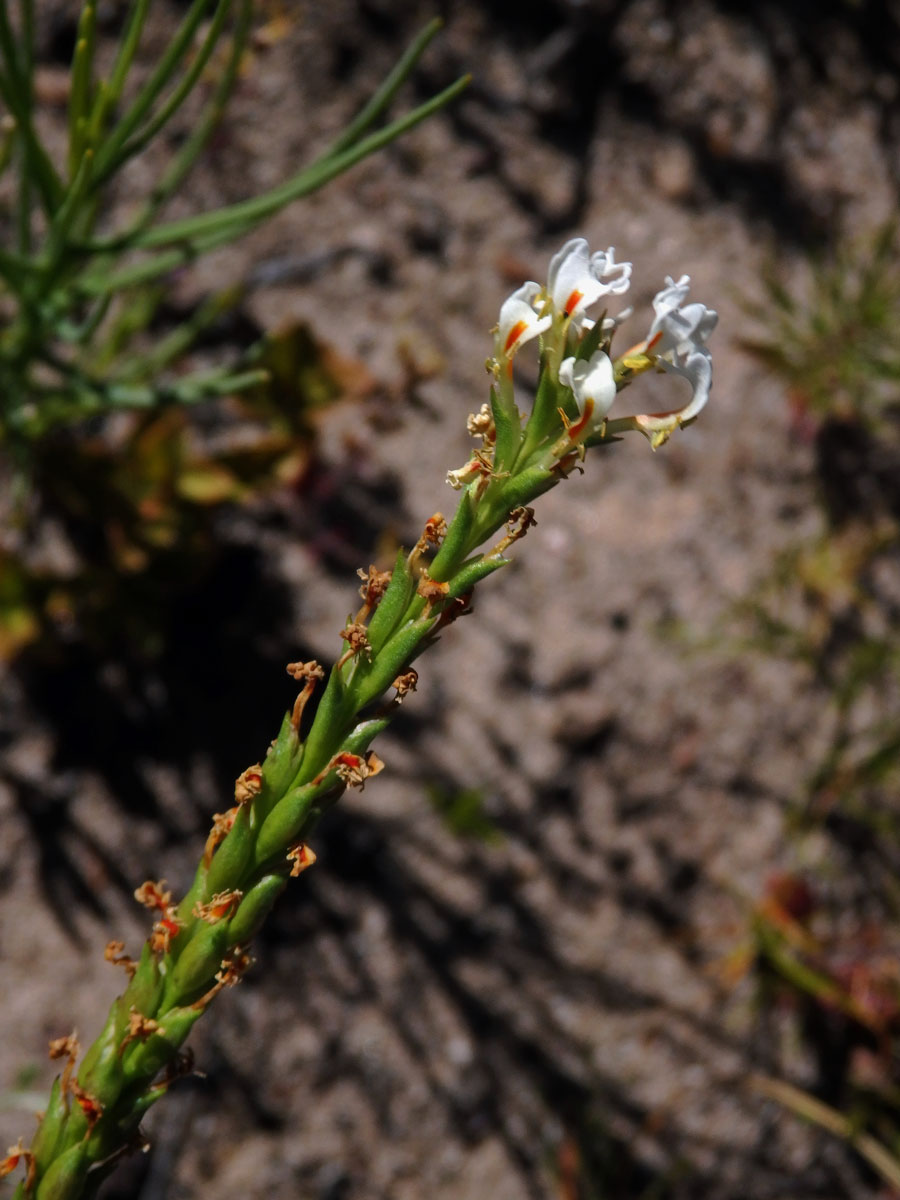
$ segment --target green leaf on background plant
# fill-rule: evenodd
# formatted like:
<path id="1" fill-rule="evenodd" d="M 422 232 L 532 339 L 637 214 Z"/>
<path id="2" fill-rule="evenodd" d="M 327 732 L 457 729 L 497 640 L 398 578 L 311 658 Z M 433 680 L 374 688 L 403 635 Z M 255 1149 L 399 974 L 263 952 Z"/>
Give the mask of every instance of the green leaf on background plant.
<path id="1" fill-rule="evenodd" d="M 830 255 L 809 261 L 805 289 L 789 284 L 781 264 L 770 266 L 762 278 L 765 301 L 745 306 L 764 332 L 744 339 L 742 346 L 784 380 L 795 404 L 821 418 L 853 419 L 878 429 L 886 412 L 900 407 L 900 355 L 896 334 L 900 319 L 900 246 L 897 222 L 891 221 L 873 236 L 863 237 L 837 247 Z"/>
<path id="2" fill-rule="evenodd" d="M 426 792 L 430 804 L 450 832 L 456 836 L 473 839 L 488 844 L 502 841 L 502 832 L 486 812 L 484 791 L 477 788 L 464 788 L 460 790 L 452 790 L 440 784 L 431 784 Z"/>
<path id="3" fill-rule="evenodd" d="M 308 414 L 328 406 L 347 394 L 363 395 L 374 389 L 374 380 L 362 364 L 341 357 L 328 345 L 317 338 L 307 322 L 294 322 L 267 336 L 252 357 L 253 366 L 268 371 L 268 380 L 244 393 L 244 401 L 251 409 L 280 415 L 292 429 L 308 431 Z"/>
<path id="4" fill-rule="evenodd" d="M 212 505 L 239 500 L 243 493 L 238 480 L 221 464 L 211 461 L 206 461 L 186 466 L 180 473 L 177 480 L 177 489 L 179 497 L 194 504 L 203 505 Z"/>
<path id="5" fill-rule="evenodd" d="M 35 598 L 31 593 L 28 576 L 23 566 L 10 553 L 0 552 L 0 661 L 12 657 L 37 637 L 40 631 L 40 622 L 35 610 Z"/>

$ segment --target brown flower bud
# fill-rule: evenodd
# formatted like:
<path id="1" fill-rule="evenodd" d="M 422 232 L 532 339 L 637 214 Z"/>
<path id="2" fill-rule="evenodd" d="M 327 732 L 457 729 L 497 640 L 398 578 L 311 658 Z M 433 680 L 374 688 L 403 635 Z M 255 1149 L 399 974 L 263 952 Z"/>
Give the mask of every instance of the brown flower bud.
<path id="1" fill-rule="evenodd" d="M 251 801 L 262 790 L 262 769 L 261 764 L 257 763 L 244 770 L 235 783 L 235 800 L 238 805 Z"/>
<path id="2" fill-rule="evenodd" d="M 171 892 L 165 889 L 165 880 L 157 881 L 146 881 L 135 890 L 134 897 L 139 903 L 148 908 L 166 911 L 171 906 L 172 896 Z"/>
<path id="3" fill-rule="evenodd" d="M 5 1177 L 18 1167 L 19 1163 L 23 1162 L 26 1168 L 26 1177 L 24 1183 L 24 1189 L 27 1195 L 31 1193 L 35 1182 L 36 1166 L 34 1155 L 23 1146 L 21 1137 L 16 1144 L 8 1149 L 6 1157 L 0 1161 L 0 1178 Z"/>
<path id="4" fill-rule="evenodd" d="M 363 612 L 367 615 L 375 607 L 389 586 L 392 576 L 392 571 L 379 571 L 375 565 L 370 565 L 368 572 L 360 568 L 357 573 L 363 582 L 359 592 L 364 602 Z"/>
<path id="5" fill-rule="evenodd" d="M 130 1043 L 136 1040 L 144 1042 L 156 1034 L 164 1035 L 165 1031 L 156 1020 L 146 1017 L 132 1005 L 129 1011 L 129 1029 L 119 1048 L 120 1055 Z"/>
<path id="6" fill-rule="evenodd" d="M 134 960 L 124 953 L 125 942 L 120 940 L 110 940 L 105 947 L 104 954 L 105 961 L 123 967 L 132 979 L 137 969 L 137 965 Z"/>
<path id="7" fill-rule="evenodd" d="M 67 1061 L 62 1073 L 60 1084 L 61 1094 L 65 1096 L 69 1093 L 71 1077 L 80 1051 L 80 1045 L 74 1031 L 72 1034 L 57 1038 L 50 1041 L 48 1051 L 50 1059 L 54 1060 L 66 1057 Z"/>
<path id="8" fill-rule="evenodd" d="M 243 892 L 239 890 L 230 890 L 217 893 L 207 902 L 194 904 L 193 915 L 211 925 L 216 924 L 233 916 L 243 897 Z"/>
<path id="9" fill-rule="evenodd" d="M 442 514 L 438 512 L 432 515 L 425 524 L 423 532 L 423 539 L 430 545 L 437 547 L 446 535 L 447 531 L 447 523 Z"/>
<path id="10" fill-rule="evenodd" d="M 69 1091 L 81 1109 L 87 1120 L 89 1131 L 93 1128 L 100 1119 L 103 1113 L 103 1104 L 86 1089 L 82 1087 L 76 1082 L 71 1082 Z"/>
<path id="11" fill-rule="evenodd" d="M 291 877 L 296 877 L 315 863 L 317 857 L 314 851 L 304 842 L 299 842 L 288 850 L 286 858 L 293 863 L 290 873 Z"/>
<path id="12" fill-rule="evenodd" d="M 428 615 L 435 604 L 440 603 L 445 597 L 449 590 L 449 582 L 444 581 L 440 582 L 431 579 L 424 571 L 417 586 L 417 594 L 427 601 L 424 615 Z"/>
<path id="13" fill-rule="evenodd" d="M 341 631 L 340 635 L 348 644 L 348 648 L 335 665 L 340 669 L 350 658 L 362 653 L 371 656 L 371 649 L 368 639 L 366 626 L 360 622 L 354 621 Z"/>
<path id="14" fill-rule="evenodd" d="M 489 405 L 484 403 L 478 413 L 469 414 L 467 418 L 467 432 L 474 437 L 480 437 L 486 441 L 493 440 L 495 434 L 494 421 Z"/>
<path id="15" fill-rule="evenodd" d="M 325 672 L 321 665 L 315 660 L 311 660 L 307 662 L 301 662 L 289 663 L 286 668 L 288 674 L 298 681 L 314 681 L 324 679 Z"/>
<path id="16" fill-rule="evenodd" d="M 367 779 L 380 773 L 384 768 L 384 764 L 374 751 L 370 751 L 364 760 L 361 756 L 347 753 L 338 755 L 333 762 L 339 777 L 347 786 L 363 788 Z"/>
<path id="17" fill-rule="evenodd" d="M 400 675 L 393 681 L 392 685 L 397 691 L 397 700 L 402 700 L 408 693 L 416 690 L 418 679 L 418 673 L 413 669 L 409 669 L 408 671 Z"/>

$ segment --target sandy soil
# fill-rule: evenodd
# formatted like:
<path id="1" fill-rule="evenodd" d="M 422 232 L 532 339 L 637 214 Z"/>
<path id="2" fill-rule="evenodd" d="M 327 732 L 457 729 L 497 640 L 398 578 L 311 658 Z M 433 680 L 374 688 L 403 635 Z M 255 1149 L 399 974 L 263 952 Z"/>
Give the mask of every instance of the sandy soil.
<path id="1" fill-rule="evenodd" d="M 89 1036 L 119 982 L 101 957 L 108 936 L 142 937 L 128 887 L 158 874 L 180 889 L 229 780 L 261 753 L 292 696 L 281 664 L 306 650 L 329 659 L 354 592 L 354 572 L 392 538 L 409 541 L 430 512 L 454 504 L 443 475 L 466 459 L 465 415 L 486 398 L 483 365 L 500 302 L 524 278 L 542 278 L 553 250 L 576 233 L 635 262 L 633 302 L 644 310 L 666 274 L 691 273 L 696 296 L 719 309 L 713 400 L 701 421 L 655 455 L 636 438 L 589 457 L 585 472 L 547 496 L 512 568 L 482 587 L 474 609 L 421 665 L 421 688 L 379 750 L 390 769 L 328 819 L 315 844 L 320 860 L 285 900 L 257 948 L 257 966 L 198 1033 L 194 1048 L 204 1076 L 187 1082 L 147 1120 L 152 1152 L 125 1164 L 106 1196 L 446 1200 L 566 1197 L 566 1162 L 581 1154 L 584 1196 L 738 1199 L 878 1196 L 878 1188 L 841 1144 L 795 1121 L 749 1088 L 752 1072 L 775 1072 L 812 1087 L 815 1075 L 785 1018 L 758 1010 L 751 981 L 727 986 L 726 959 L 746 938 L 748 908 L 773 870 L 802 861 L 813 871 L 835 850 L 821 838 L 787 836 L 786 815 L 828 730 L 822 698 L 801 668 L 729 645 L 718 624 L 787 543 L 816 528 L 810 447 L 793 437 L 783 392 L 739 348 L 767 255 L 798 263 L 801 245 L 836 227 L 871 228 L 894 207 L 897 152 L 893 48 L 842 6 L 762 5 L 752 18 L 730 3 L 667 4 L 659 0 L 545 4 L 533 21 L 501 3 L 446 5 L 447 28 L 415 79 L 418 96 L 471 69 L 468 97 L 395 147 L 177 280 L 179 294 L 196 297 L 225 280 L 336 249 L 315 280 L 259 288 L 248 309 L 264 328 L 298 317 L 379 382 L 369 401 L 339 406 L 324 420 L 321 451 L 344 498 L 338 520 L 311 538 L 322 494 L 290 495 L 226 523 L 233 555 L 215 588 L 228 590 L 219 641 L 204 630 L 202 605 L 183 614 L 178 670 L 144 679 L 49 680 L 10 670 L 0 694 L 6 781 L 0 781 L 4 1059 L 0 1142 L 26 1132 L 51 1076 L 45 1041 L 74 1027 Z M 206 164 L 175 211 L 239 197 L 278 180 L 331 138 L 431 9 L 421 4 L 338 1 L 304 7 L 286 35 L 258 57 Z M 426 798 L 433 786 L 479 788 L 501 837 L 489 844 L 450 835 Z M 154 38 L 164 40 L 177 7 L 161 5 Z M 409 386 L 409 359 L 432 377 Z M 137 190 L 154 164 L 132 173 Z"/>

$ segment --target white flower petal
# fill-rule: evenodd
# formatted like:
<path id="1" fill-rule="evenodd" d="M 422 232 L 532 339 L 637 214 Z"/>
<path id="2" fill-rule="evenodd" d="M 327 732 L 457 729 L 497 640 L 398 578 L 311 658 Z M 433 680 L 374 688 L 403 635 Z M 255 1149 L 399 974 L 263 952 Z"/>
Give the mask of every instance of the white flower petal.
<path id="1" fill-rule="evenodd" d="M 610 247 L 604 252 L 596 252 L 591 259 L 591 267 L 597 278 L 602 281 L 610 279 L 609 283 L 604 284 L 604 294 L 610 294 L 621 295 L 629 289 L 632 270 L 631 262 L 615 263 L 615 247 Z"/>
<path id="2" fill-rule="evenodd" d="M 683 274 L 677 282 L 667 276 L 666 285 L 653 300 L 655 317 L 644 346 L 662 367 L 687 379 L 692 385 L 692 397 L 683 408 L 669 413 L 645 414 L 638 418 L 639 427 L 650 437 L 654 445 L 660 444 L 677 427 L 693 419 L 707 403 L 712 383 L 712 361 L 706 343 L 718 320 L 717 313 L 698 302 L 682 305 L 689 292 L 690 278 Z"/>
<path id="3" fill-rule="evenodd" d="M 568 241 L 551 261 L 548 273 L 548 291 L 556 309 L 572 319 L 577 329 L 583 324 L 585 310 L 606 294 L 622 294 L 630 285 L 631 263 L 615 263 L 614 247 L 591 255 L 587 241 L 581 237 Z"/>
<path id="4" fill-rule="evenodd" d="M 567 357 L 560 364 L 558 375 L 559 381 L 574 392 L 575 391 L 574 368 L 576 361 L 575 357 Z"/>
<path id="5" fill-rule="evenodd" d="M 586 427 L 577 431 L 580 439 L 599 430 L 613 403 L 617 392 L 612 364 L 605 352 L 599 350 L 588 360 L 576 360 L 573 356 L 564 360 L 559 367 L 559 381 L 572 390 L 580 413 Z"/>
<path id="6" fill-rule="evenodd" d="M 708 400 L 712 383 L 712 358 L 706 347 L 699 347 L 679 357 L 679 361 L 659 360 L 664 369 L 687 378 L 692 387 L 692 398 L 681 408 L 670 412 L 645 414 L 626 419 L 647 436 L 654 449 L 663 444 L 676 429 L 690 422 L 702 411 Z"/>
<path id="7" fill-rule="evenodd" d="M 689 293 L 690 279 L 689 275 L 682 275 L 676 283 L 671 276 L 666 276 L 666 287 L 656 294 L 652 302 L 653 307 L 656 317 L 651 328 L 649 337 L 652 338 L 659 330 L 664 319 L 671 313 L 678 309 Z"/>
<path id="8" fill-rule="evenodd" d="M 589 275 L 590 259 L 589 245 L 584 238 L 575 238 L 567 242 L 552 258 L 548 270 L 548 291 L 557 309 L 565 310 L 566 302 L 573 292 L 578 291 L 583 280 Z"/>
<path id="9" fill-rule="evenodd" d="M 695 418 L 707 403 L 712 383 L 712 359 L 707 349 L 696 349 L 681 361 L 663 364 L 666 369 L 688 379 L 692 386 L 693 392 L 689 403 L 671 416 L 677 417 L 677 423 L 681 425 Z"/>
<path id="10" fill-rule="evenodd" d="M 654 322 L 656 333 L 661 334 L 658 341 L 653 347 L 653 352 L 661 358 L 667 355 L 676 361 L 680 355 L 687 354 L 694 348 L 705 344 L 717 321 L 717 314 L 700 303 L 694 303 L 681 308 L 672 310 L 663 317 Z"/>
<path id="11" fill-rule="evenodd" d="M 551 325 L 551 316 L 541 317 L 535 307 L 535 303 L 543 291 L 537 283 L 528 281 L 508 298 L 501 307 L 498 325 L 497 341 L 498 355 L 510 358 L 521 345 L 537 336 Z"/>

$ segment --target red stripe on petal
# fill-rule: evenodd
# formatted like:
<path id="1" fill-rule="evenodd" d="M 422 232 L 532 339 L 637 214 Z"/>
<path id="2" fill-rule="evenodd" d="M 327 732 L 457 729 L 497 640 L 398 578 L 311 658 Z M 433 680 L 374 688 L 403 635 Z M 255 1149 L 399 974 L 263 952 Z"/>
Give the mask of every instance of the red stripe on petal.
<path id="1" fill-rule="evenodd" d="M 574 289 L 568 298 L 564 306 L 564 315 L 567 317 L 571 316 L 577 306 L 583 298 L 584 294 L 580 290 Z"/>
<path id="2" fill-rule="evenodd" d="M 567 430 L 570 440 L 575 441 L 579 438 L 589 424 L 593 414 L 595 405 L 592 397 L 586 397 L 584 401 L 584 408 L 578 421 L 571 424 Z"/>

